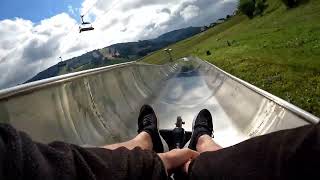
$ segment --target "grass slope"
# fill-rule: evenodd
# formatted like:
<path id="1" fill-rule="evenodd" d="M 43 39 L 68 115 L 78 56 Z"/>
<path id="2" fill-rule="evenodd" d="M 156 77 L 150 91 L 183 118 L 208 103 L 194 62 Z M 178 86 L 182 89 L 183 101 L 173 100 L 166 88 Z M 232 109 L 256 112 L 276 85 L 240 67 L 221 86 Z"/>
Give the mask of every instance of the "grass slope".
<path id="1" fill-rule="evenodd" d="M 319 117 L 320 115 L 320 0 L 311 0 L 307 3 L 293 9 L 288 10 L 279 0 L 267 0 L 269 6 L 265 11 L 263 15 L 250 20 L 246 17 L 242 15 L 238 15 L 219 25 L 203 33 L 170 46 L 173 50 L 173 55 L 175 59 L 190 55 L 197 56 L 214 64 L 232 74 L 261 88 L 294 104 Z M 165 53 L 159 51 L 144 58 L 143 61 L 151 63 L 160 64 L 167 62 L 168 58 Z M 207 49 L 211 51 L 212 55 L 208 56 L 206 54 Z M 227 41 L 231 42 L 232 46 L 228 46 Z"/>

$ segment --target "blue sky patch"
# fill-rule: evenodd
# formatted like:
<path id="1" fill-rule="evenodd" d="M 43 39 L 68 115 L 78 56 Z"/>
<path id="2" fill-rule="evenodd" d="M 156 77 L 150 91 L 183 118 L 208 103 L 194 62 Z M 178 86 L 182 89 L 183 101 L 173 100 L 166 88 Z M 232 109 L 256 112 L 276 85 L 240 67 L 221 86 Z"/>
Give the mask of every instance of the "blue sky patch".
<path id="1" fill-rule="evenodd" d="M 1 0 L 0 11 L 0 20 L 7 19 L 13 19 L 17 17 L 29 20 L 36 23 L 42 20 L 64 12 L 68 13 L 72 17 L 79 21 L 79 14 L 78 10 L 81 6 L 82 0 Z"/>

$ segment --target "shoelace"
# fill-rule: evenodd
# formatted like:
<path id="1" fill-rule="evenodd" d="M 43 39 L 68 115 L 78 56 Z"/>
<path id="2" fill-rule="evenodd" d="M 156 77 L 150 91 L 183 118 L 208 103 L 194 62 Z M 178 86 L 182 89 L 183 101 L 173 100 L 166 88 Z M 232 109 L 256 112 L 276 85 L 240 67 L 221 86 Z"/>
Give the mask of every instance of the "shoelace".
<path id="1" fill-rule="evenodd" d="M 149 114 L 145 116 L 143 120 L 143 126 L 147 126 L 152 124 L 152 114 Z"/>
<path id="2" fill-rule="evenodd" d="M 203 122 L 199 122 L 201 123 L 197 123 L 194 127 L 195 128 L 202 127 L 208 129 L 210 131 L 214 130 L 208 126 L 207 123 Z"/>

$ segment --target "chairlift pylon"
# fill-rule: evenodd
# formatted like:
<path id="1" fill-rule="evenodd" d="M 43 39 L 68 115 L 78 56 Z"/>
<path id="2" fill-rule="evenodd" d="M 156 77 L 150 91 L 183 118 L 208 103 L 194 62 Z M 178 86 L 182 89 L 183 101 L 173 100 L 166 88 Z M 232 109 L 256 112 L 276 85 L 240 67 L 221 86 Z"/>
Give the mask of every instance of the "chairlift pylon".
<path id="1" fill-rule="evenodd" d="M 60 62 L 58 63 L 58 67 L 62 67 L 66 65 L 66 64 L 65 60 L 64 62 L 61 56 L 59 58 Z"/>
<path id="2" fill-rule="evenodd" d="M 84 15 L 79 16 L 81 17 L 82 24 L 79 26 L 79 33 L 86 31 L 89 31 L 94 30 L 94 29 L 91 23 L 89 22 L 85 22 L 83 19 Z"/>

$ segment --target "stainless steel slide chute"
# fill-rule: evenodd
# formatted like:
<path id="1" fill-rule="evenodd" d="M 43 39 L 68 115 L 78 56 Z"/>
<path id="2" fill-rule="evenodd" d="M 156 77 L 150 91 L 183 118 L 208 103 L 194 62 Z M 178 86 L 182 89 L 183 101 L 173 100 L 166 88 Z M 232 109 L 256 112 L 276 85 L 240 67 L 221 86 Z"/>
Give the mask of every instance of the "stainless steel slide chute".
<path id="1" fill-rule="evenodd" d="M 152 104 L 158 116 L 160 128 L 165 129 L 173 128 L 177 116 L 181 116 L 186 123 L 184 128 L 191 131 L 193 119 L 201 109 L 206 108 L 212 113 L 216 141 L 225 147 L 238 143 L 249 138 L 284 129 L 288 129 L 319 122 L 318 118 L 295 106 L 260 89 L 229 74 L 212 65 L 197 58 L 189 57 L 164 65 L 152 65 L 139 62 L 132 62 L 78 72 L 31 83 L 0 91 L 0 121 L 11 124 L 15 127 L 28 133 L 33 139 L 44 143 L 59 140 L 81 145 L 90 145 L 97 146 L 127 140 L 136 135 L 137 119 L 140 107 L 144 104 Z"/>

